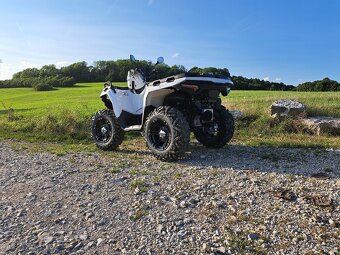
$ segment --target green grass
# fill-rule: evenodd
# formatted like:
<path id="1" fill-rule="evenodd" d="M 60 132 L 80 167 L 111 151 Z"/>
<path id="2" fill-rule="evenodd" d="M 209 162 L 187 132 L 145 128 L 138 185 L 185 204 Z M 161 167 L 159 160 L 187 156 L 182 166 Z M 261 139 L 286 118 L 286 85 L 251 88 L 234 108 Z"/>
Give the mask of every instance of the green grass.
<path id="1" fill-rule="evenodd" d="M 294 99 L 307 105 L 307 116 L 331 116 L 340 118 L 340 92 L 306 92 L 284 91 L 234 91 L 228 97 L 224 98 L 223 103 L 230 109 L 234 109 L 241 110 L 246 116 L 237 124 L 236 131 L 234 138 L 235 143 L 254 146 L 296 147 L 322 147 L 327 148 L 331 147 L 340 148 L 340 141 L 339 137 L 325 136 L 313 136 L 300 132 L 292 132 L 295 128 L 296 123 L 290 121 L 286 121 L 281 123 L 276 123 L 270 116 L 270 106 L 273 101 L 284 98 Z"/>
<path id="2" fill-rule="evenodd" d="M 70 88 L 60 88 L 52 91 L 40 92 L 34 91 L 30 88 L 0 89 L 0 139 L 16 139 L 36 142 L 60 142 L 70 144 L 90 144 L 90 126 L 91 118 L 95 112 L 104 107 L 99 96 L 104 83 L 82 83 Z M 339 137 L 323 136 L 313 136 L 299 132 L 292 132 L 292 122 L 275 123 L 269 116 L 269 109 L 272 102 L 281 98 L 290 98 L 295 99 L 307 105 L 308 115 L 313 116 L 319 115 L 340 117 L 340 92 L 296 92 L 266 91 L 232 91 L 230 95 L 223 99 L 223 103 L 227 108 L 241 110 L 246 116 L 237 124 L 235 136 L 232 143 L 256 146 L 306 147 L 340 147 L 340 141 Z M 127 136 L 128 140 L 134 140 L 143 139 L 133 133 Z M 126 83 L 118 83 L 120 87 Z"/>
<path id="3" fill-rule="evenodd" d="M 99 95 L 102 87 L 102 83 L 89 83 L 85 84 L 78 84 L 74 87 L 68 88 L 60 88 L 56 90 L 43 92 L 36 92 L 29 88 L 0 89 L 0 137 L 7 138 L 14 138 L 32 141 L 40 140 L 41 141 L 88 141 L 88 129 L 91 117 L 95 112 L 103 107 Z"/>

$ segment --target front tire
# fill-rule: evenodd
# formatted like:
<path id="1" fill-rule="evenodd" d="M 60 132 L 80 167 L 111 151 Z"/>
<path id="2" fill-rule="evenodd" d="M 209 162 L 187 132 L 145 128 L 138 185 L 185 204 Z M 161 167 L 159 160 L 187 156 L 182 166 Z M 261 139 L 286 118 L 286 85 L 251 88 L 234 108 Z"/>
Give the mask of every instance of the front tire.
<path id="1" fill-rule="evenodd" d="M 234 133 L 234 119 L 232 115 L 224 107 L 219 111 L 218 111 L 215 117 L 215 121 L 210 125 L 217 124 L 217 132 L 210 132 L 211 127 L 208 126 L 204 127 L 199 127 L 195 128 L 194 133 L 195 137 L 200 143 L 209 148 L 221 148 L 227 144 L 232 138 Z"/>
<path id="2" fill-rule="evenodd" d="M 120 126 L 114 114 L 113 110 L 108 109 L 104 110 L 98 111 L 92 119 L 92 137 L 94 142 L 97 146 L 99 148 L 106 151 L 111 151 L 116 149 L 122 142 L 124 138 L 124 132 Z"/>
<path id="3" fill-rule="evenodd" d="M 147 145 L 151 150 L 154 156 L 158 159 L 165 161 L 174 161 L 184 156 L 186 150 L 189 144 L 190 138 L 190 128 L 188 122 L 182 113 L 177 109 L 173 107 L 166 106 L 162 106 L 155 109 L 149 116 L 145 124 L 144 133 Z"/>

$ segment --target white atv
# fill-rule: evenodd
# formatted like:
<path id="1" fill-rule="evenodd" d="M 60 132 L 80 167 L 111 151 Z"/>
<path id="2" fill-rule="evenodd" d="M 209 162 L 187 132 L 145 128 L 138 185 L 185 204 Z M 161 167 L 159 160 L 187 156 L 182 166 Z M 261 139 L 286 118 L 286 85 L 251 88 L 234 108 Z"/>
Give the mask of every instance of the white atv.
<path id="1" fill-rule="evenodd" d="M 129 71 L 127 77 L 128 88 L 114 87 L 111 82 L 104 83 L 104 88 L 100 96 L 107 109 L 97 112 L 92 121 L 92 137 L 98 148 L 105 150 L 114 150 L 121 144 L 126 131 L 142 131 L 147 145 L 158 159 L 166 161 L 172 161 L 184 156 L 190 140 L 190 132 L 192 131 L 199 142 L 210 148 L 220 148 L 230 141 L 234 132 L 234 118 L 221 104 L 220 94 L 227 96 L 230 90 L 228 86 L 233 84 L 229 77 L 209 74 L 205 75 L 185 73 L 147 83 L 145 75 L 141 69 L 137 68 Z M 159 56 L 156 65 L 164 62 L 163 58 Z M 129 60 L 137 62 L 132 54 Z"/>

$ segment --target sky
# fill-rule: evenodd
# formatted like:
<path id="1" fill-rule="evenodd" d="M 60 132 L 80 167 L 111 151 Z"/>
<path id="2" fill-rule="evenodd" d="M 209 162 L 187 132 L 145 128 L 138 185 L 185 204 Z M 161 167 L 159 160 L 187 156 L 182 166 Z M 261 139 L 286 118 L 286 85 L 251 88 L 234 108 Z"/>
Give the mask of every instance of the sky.
<path id="1" fill-rule="evenodd" d="M 180 64 L 189 69 L 194 66 L 205 67 L 211 66 L 228 68 L 232 75 L 239 75 L 295 85 L 307 81 L 317 80 L 326 77 L 340 81 L 340 0 L 170 0 L 49 0 L 15 0 L 7 1 L 0 1 L 0 80 L 11 78 L 12 74 L 29 67 L 40 67 L 46 64 L 55 64 L 58 68 L 78 61 L 85 61 L 91 64 L 98 60 L 111 60 L 127 58 L 133 53 L 137 59 L 156 60 L 158 56 L 163 56 L 167 65 Z"/>

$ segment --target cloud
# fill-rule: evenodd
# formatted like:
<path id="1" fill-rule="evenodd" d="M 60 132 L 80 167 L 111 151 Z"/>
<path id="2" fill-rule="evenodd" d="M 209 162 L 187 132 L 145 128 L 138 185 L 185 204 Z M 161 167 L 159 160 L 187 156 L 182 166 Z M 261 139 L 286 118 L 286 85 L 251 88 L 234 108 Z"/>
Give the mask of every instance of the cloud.
<path id="1" fill-rule="evenodd" d="M 1 63 L 0 66 L 0 80 L 12 79 L 10 78 L 12 78 L 13 70 L 10 65 L 9 65 L 5 63 Z"/>
<path id="2" fill-rule="evenodd" d="M 280 77 L 278 77 L 276 78 L 275 79 L 276 82 L 281 82 L 282 80 L 282 78 Z"/>
<path id="3" fill-rule="evenodd" d="M 265 81 L 269 81 L 270 79 L 270 77 L 266 76 L 268 77 L 264 77 L 263 80 Z"/>
<path id="4" fill-rule="evenodd" d="M 172 58 L 176 58 L 179 57 L 180 54 L 178 53 L 174 53 L 172 56 Z"/>
<path id="5" fill-rule="evenodd" d="M 57 61 L 55 64 L 57 68 L 60 68 L 68 65 L 71 64 L 70 62 L 66 61 Z"/>
<path id="6" fill-rule="evenodd" d="M 40 65 L 36 64 L 26 61 L 20 61 L 20 65 L 23 69 L 30 68 L 35 68 L 40 67 L 38 66 Z"/>
<path id="7" fill-rule="evenodd" d="M 2 63 L 2 59 L 0 59 L 0 65 Z"/>
<path id="8" fill-rule="evenodd" d="M 10 63 L 4 62 L 0 63 L 0 80 L 2 80 L 11 79 L 13 74 L 17 72 L 21 71 L 27 68 L 35 68 L 33 67 L 39 68 L 40 66 L 40 65 L 26 61 L 21 61 L 18 63 Z"/>
<path id="9" fill-rule="evenodd" d="M 148 6 L 151 6 L 154 2 L 154 0 L 148 0 Z"/>
<path id="10" fill-rule="evenodd" d="M 301 84 L 305 82 L 304 79 L 300 78 L 298 80 L 299 85 L 300 84 Z"/>

